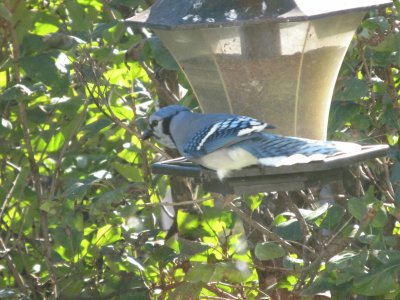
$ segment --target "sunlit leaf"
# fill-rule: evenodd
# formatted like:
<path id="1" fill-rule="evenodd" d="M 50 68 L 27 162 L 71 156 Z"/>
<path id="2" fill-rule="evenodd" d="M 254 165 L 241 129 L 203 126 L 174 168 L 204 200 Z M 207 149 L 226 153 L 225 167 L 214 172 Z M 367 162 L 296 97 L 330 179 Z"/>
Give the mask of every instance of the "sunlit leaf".
<path id="1" fill-rule="evenodd" d="M 96 235 L 93 240 L 93 244 L 94 244 L 99 247 L 105 246 L 113 243 L 121 239 L 121 228 L 110 224 L 107 224 L 98 229 Z"/>
<path id="2" fill-rule="evenodd" d="M 60 132 L 51 137 L 50 141 L 48 142 L 47 151 L 48 152 L 56 152 L 60 150 L 63 145 L 65 140 L 64 136 L 62 132 Z"/>
<path id="3" fill-rule="evenodd" d="M 142 182 L 143 180 L 140 169 L 136 166 L 131 164 L 124 164 L 117 162 L 113 162 L 112 165 L 117 171 L 120 174 L 125 178 L 130 181 L 137 182 Z"/>
<path id="4" fill-rule="evenodd" d="M 86 16 L 84 6 L 79 4 L 77 1 L 66 1 L 65 5 L 68 11 L 69 15 L 72 20 L 71 25 L 73 29 L 73 30 L 80 31 L 87 31 L 90 29 L 91 25 L 91 19 Z"/>

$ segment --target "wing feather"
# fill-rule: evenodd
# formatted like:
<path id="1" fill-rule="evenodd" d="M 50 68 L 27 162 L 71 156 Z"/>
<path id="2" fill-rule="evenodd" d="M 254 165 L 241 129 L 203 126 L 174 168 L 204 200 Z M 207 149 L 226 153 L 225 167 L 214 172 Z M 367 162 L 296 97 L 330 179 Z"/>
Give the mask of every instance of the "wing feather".
<path id="1" fill-rule="evenodd" d="M 233 116 L 217 122 L 207 127 L 198 130 L 187 143 L 184 149 L 185 155 L 190 158 L 196 158 L 205 155 L 223 147 L 227 147 L 250 138 L 267 128 L 272 128 L 272 126 L 253 118 L 241 116 Z"/>

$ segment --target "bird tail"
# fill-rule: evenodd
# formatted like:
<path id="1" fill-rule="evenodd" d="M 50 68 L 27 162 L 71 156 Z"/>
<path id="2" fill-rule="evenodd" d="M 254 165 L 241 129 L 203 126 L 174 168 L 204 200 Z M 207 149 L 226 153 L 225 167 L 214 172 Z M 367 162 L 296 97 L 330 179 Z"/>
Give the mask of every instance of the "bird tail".
<path id="1" fill-rule="evenodd" d="M 360 145 L 354 143 L 330 141 L 326 142 L 292 137 L 286 137 L 264 133 L 257 138 L 242 144 L 244 148 L 255 156 L 256 156 L 260 165 L 277 167 L 285 165 L 292 165 L 302 163 L 308 163 L 312 161 L 321 161 L 329 157 L 340 154 L 348 154 L 360 152 L 362 148 Z"/>

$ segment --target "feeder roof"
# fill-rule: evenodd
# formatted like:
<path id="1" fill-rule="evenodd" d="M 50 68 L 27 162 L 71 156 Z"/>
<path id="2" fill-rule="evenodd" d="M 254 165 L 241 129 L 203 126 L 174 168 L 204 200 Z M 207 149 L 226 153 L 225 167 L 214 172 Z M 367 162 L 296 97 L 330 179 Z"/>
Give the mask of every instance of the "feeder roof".
<path id="1" fill-rule="evenodd" d="M 129 19 L 125 21 L 144 27 L 163 29 L 183 29 L 209 27 L 221 27 L 236 26 L 244 24 L 252 24 L 266 22 L 289 22 L 309 20 L 325 16 L 341 14 L 360 11 L 365 11 L 369 9 L 388 6 L 392 5 L 392 0 L 334 0 L 332 1 L 314 0 L 232 0 L 228 1 L 216 0 L 157 0 L 151 7 Z"/>

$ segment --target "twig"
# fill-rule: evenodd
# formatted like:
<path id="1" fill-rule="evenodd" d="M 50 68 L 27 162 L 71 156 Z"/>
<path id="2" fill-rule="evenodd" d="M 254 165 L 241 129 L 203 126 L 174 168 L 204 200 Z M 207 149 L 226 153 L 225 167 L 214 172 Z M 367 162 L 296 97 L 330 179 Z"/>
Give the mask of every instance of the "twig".
<path id="1" fill-rule="evenodd" d="M 273 232 L 269 230 L 261 224 L 256 221 L 252 219 L 232 202 L 231 201 L 228 205 L 233 211 L 241 217 L 241 219 L 249 225 L 258 230 L 263 234 L 269 239 L 277 242 L 286 250 L 290 252 L 295 253 L 299 255 L 298 250 L 295 248 L 290 244 L 279 236 Z"/>
<path id="2" fill-rule="evenodd" d="M 387 184 L 387 189 L 383 188 L 381 185 L 375 177 L 370 169 L 367 165 L 363 164 L 362 166 L 364 171 L 369 178 L 377 189 L 384 195 L 386 196 L 388 201 L 392 203 L 396 202 L 395 201 L 394 196 L 394 192 L 390 181 L 390 177 L 388 168 L 386 164 L 383 164 L 386 186 Z"/>
<path id="3" fill-rule="evenodd" d="M 13 194 L 18 181 L 21 173 L 19 172 L 15 178 L 9 191 L 6 196 L 0 209 L 0 220 L 2 220 L 3 216 L 4 213 L 8 204 L 8 203 L 12 197 Z"/>
<path id="4" fill-rule="evenodd" d="M 382 163 L 384 171 L 386 185 L 388 189 L 388 192 L 394 201 L 394 199 L 395 193 L 393 188 L 392 183 L 390 179 L 390 174 L 388 164 L 388 159 L 389 158 L 385 159 L 384 160 Z M 379 161 L 378 159 L 375 160 Z"/>
<path id="5" fill-rule="evenodd" d="M 163 202 L 147 203 L 135 204 L 138 206 L 152 207 L 159 206 L 182 206 L 194 204 L 199 203 L 201 203 L 213 199 L 210 197 L 208 198 L 196 199 L 194 200 L 178 202 Z"/>
<path id="6" fill-rule="evenodd" d="M 179 100 L 176 96 L 163 85 L 157 77 L 155 72 L 154 72 L 143 62 L 138 62 L 141 66 L 146 72 L 154 85 L 158 91 L 158 94 L 162 94 L 165 98 L 164 100 L 168 103 L 170 104 L 174 104 L 178 102 Z"/>
<path id="7" fill-rule="evenodd" d="M 208 284 L 204 287 L 218 296 L 223 298 L 218 298 L 221 299 L 238 299 L 238 298 L 232 295 L 227 292 L 226 292 L 221 289 L 220 289 L 216 286 L 212 284 Z"/>
<path id="8" fill-rule="evenodd" d="M 9 252 L 2 238 L 0 236 L 0 251 L 4 253 L 3 256 L 4 257 L 8 267 L 15 280 L 15 281 L 22 293 L 26 295 L 28 297 L 30 293 L 28 288 L 22 276 L 18 271 L 15 264 L 14 263 L 11 256 L 10 257 Z"/>

